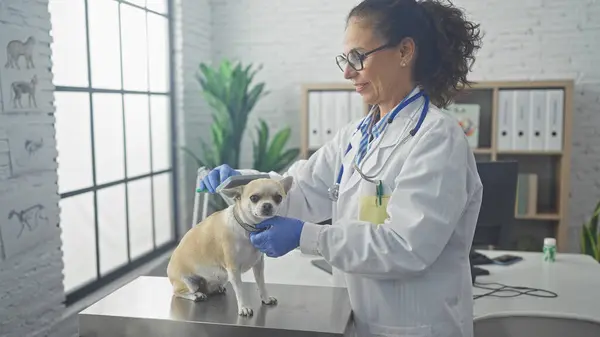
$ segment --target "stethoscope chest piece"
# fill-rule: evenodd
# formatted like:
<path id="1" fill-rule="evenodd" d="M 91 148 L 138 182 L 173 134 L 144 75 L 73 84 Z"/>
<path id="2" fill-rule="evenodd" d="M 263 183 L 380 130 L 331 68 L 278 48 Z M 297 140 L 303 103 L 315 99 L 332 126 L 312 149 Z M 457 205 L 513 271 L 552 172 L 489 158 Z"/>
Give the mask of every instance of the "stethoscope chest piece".
<path id="1" fill-rule="evenodd" d="M 329 199 L 333 201 L 337 201 L 339 197 L 339 183 L 336 183 L 328 189 L 328 191 Z"/>

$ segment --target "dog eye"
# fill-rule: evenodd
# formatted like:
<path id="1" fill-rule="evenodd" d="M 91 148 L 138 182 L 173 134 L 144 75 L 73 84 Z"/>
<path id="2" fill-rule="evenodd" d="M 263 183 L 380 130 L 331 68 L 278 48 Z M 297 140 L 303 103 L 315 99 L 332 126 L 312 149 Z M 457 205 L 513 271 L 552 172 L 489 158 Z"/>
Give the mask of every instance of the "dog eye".
<path id="1" fill-rule="evenodd" d="M 280 203 L 282 200 L 282 196 L 280 195 L 275 195 L 273 198 L 273 199 L 276 203 Z"/>
<path id="2" fill-rule="evenodd" d="M 251 195 L 253 196 L 250 196 L 250 201 L 254 203 L 258 202 L 259 200 L 259 196 L 255 195 Z"/>

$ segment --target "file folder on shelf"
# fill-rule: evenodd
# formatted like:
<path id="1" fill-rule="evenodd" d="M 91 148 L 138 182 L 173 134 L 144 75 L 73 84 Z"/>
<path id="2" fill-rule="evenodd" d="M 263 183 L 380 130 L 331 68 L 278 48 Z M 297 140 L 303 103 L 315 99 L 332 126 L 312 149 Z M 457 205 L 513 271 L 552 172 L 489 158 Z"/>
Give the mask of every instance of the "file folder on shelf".
<path id="1" fill-rule="evenodd" d="M 497 150 L 502 151 L 514 151 L 557 152 L 562 150 L 564 109 L 564 91 L 559 89 L 542 89 L 528 90 L 500 90 L 498 95 L 497 130 Z"/>
<path id="2" fill-rule="evenodd" d="M 321 97 L 322 93 L 319 91 L 310 91 L 308 94 L 308 149 L 316 149 L 320 147 L 323 143 L 322 139 L 321 122 Z"/>
<path id="3" fill-rule="evenodd" d="M 529 149 L 529 120 L 530 112 L 529 107 L 530 95 L 528 90 L 516 90 L 514 93 L 514 103 L 512 133 L 513 138 L 512 145 L 512 150 L 525 151 Z"/>
<path id="4" fill-rule="evenodd" d="M 564 91 L 559 89 L 560 90 L 547 90 L 547 109 L 545 137 L 545 151 L 562 151 L 563 135 L 563 126 L 564 96 Z"/>
<path id="5" fill-rule="evenodd" d="M 354 91 L 350 93 L 351 120 L 351 121 L 355 121 L 364 118 L 366 114 L 365 107 L 366 106 L 362 97 L 359 93 Z"/>
<path id="6" fill-rule="evenodd" d="M 529 132 L 530 130 L 529 139 L 529 150 L 534 151 L 544 151 L 545 149 L 546 127 L 547 129 L 546 120 L 546 90 L 532 90 L 530 93 L 530 97 Z"/>
<path id="7" fill-rule="evenodd" d="M 323 91 L 321 95 L 321 105 L 319 123 L 320 121 L 321 135 L 321 145 L 323 145 L 333 138 L 334 135 L 337 128 L 336 125 L 336 109 L 337 111 L 336 103 L 337 91 Z"/>
<path id="8" fill-rule="evenodd" d="M 334 94 L 335 104 L 335 110 L 333 116 L 334 123 L 333 127 L 333 131 L 332 135 L 334 135 L 342 128 L 348 124 L 351 120 L 351 114 L 352 112 L 350 106 L 350 91 L 337 91 L 331 93 Z"/>
<path id="9" fill-rule="evenodd" d="M 497 149 L 501 151 L 504 150 L 513 150 L 513 126 L 515 106 L 515 98 L 514 91 L 510 90 L 499 90 L 498 99 L 499 104 L 498 108 L 496 125 L 497 127 Z"/>

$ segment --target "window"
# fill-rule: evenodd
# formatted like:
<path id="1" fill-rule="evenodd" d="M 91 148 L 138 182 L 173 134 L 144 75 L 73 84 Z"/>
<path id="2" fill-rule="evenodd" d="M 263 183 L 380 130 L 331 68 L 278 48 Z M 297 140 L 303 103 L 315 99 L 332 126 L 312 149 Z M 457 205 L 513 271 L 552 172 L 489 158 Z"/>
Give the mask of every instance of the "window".
<path id="1" fill-rule="evenodd" d="M 54 75 L 58 158 L 58 182 L 60 199 L 65 285 L 68 305 L 142 263 L 168 250 L 176 243 L 176 206 L 172 146 L 171 61 L 169 0 L 51 0 L 49 5 L 52 25 L 52 70 Z"/>

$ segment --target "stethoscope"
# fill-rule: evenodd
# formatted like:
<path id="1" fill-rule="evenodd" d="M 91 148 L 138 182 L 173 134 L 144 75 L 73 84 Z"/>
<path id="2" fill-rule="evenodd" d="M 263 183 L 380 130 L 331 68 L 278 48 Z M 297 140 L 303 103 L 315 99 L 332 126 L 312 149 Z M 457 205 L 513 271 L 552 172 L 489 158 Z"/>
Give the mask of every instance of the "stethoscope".
<path id="1" fill-rule="evenodd" d="M 429 102 L 429 98 L 423 91 L 419 91 L 418 93 L 402 102 L 391 112 L 386 123 L 391 124 L 398 113 L 404 108 L 417 99 L 423 96 L 425 101 L 424 105 L 416 125 L 399 143 L 394 146 L 392 152 L 405 143 L 410 137 L 414 137 L 417 132 L 420 128 L 428 112 Z M 381 173 L 391 156 L 388 156 L 383 164 L 375 174 L 369 175 L 364 174 L 355 160 L 353 160 L 353 167 L 363 179 L 372 183 L 375 183 L 376 177 Z M 340 169 L 335 184 L 328 189 L 329 199 L 333 201 L 337 201 L 339 196 L 339 188 L 345 165 L 341 164 Z M 357 127 L 352 136 L 351 139 L 353 138 L 357 131 L 359 131 L 367 118 L 366 116 Z M 374 152 L 367 152 L 362 160 L 363 166 L 367 159 L 373 153 Z M 344 158 L 352 148 L 351 142 L 350 141 L 344 154 Z M 385 128 L 382 135 L 379 137 L 384 137 L 387 132 L 387 128 Z M 372 107 L 370 114 L 372 114 L 375 107 Z M 403 130 L 402 134 L 404 134 L 408 126 Z"/>

